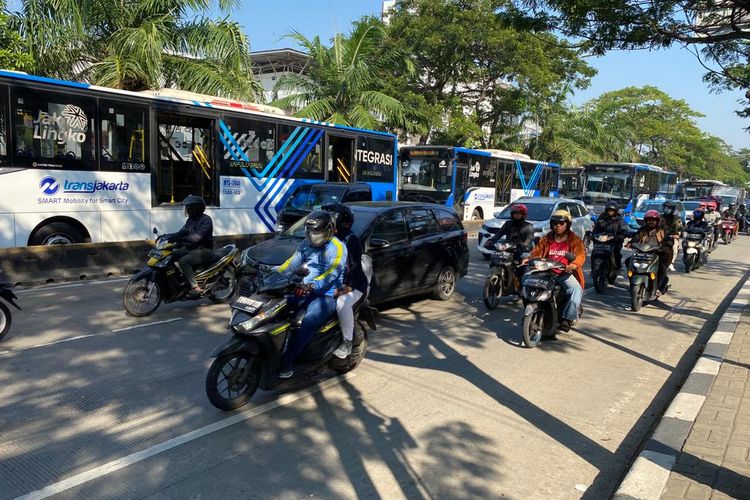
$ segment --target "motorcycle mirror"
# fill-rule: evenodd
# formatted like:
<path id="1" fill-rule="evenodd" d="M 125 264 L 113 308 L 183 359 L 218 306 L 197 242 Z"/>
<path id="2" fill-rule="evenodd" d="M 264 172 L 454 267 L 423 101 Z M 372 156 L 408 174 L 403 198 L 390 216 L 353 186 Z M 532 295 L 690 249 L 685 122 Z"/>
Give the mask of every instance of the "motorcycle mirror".
<path id="1" fill-rule="evenodd" d="M 310 270 L 306 265 L 305 267 L 304 265 L 297 268 L 294 273 L 297 276 L 301 277 L 305 277 L 309 275 L 310 274 Z"/>
<path id="2" fill-rule="evenodd" d="M 154 233 L 152 234 L 158 235 L 158 231 L 156 227 L 154 227 L 152 232 Z"/>

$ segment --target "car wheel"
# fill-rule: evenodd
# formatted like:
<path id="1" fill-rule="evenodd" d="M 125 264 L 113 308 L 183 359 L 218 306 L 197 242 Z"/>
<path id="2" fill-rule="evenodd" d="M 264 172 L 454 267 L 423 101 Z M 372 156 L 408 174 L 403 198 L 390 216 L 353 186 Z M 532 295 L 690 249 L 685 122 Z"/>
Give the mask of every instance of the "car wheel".
<path id="1" fill-rule="evenodd" d="M 433 293 L 434 296 L 438 299 L 444 301 L 451 299 L 454 293 L 458 277 L 453 267 L 449 266 L 445 266 L 440 272 L 437 279 Z"/>

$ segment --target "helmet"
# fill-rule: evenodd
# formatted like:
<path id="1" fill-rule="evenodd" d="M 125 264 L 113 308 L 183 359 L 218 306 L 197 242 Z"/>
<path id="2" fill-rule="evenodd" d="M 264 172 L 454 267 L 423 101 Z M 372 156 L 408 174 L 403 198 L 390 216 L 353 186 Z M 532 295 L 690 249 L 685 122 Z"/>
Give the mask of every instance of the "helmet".
<path id="1" fill-rule="evenodd" d="M 695 221 L 699 221 L 703 220 L 704 212 L 699 208 L 698 208 L 693 211 L 693 220 Z"/>
<path id="2" fill-rule="evenodd" d="M 331 213 L 323 210 L 316 210 L 311 213 L 305 222 L 305 226 L 306 236 L 308 240 L 313 247 L 320 247 L 326 244 L 333 237 L 334 229 L 334 220 Z"/>
<path id="3" fill-rule="evenodd" d="M 335 222 L 337 226 L 344 225 L 349 225 L 353 224 L 354 220 L 354 215 L 349 207 L 341 203 L 332 203 L 334 204 L 329 204 L 322 207 L 322 211 L 323 210 L 330 212 L 334 215 Z"/>
<path id="4" fill-rule="evenodd" d="M 611 201 L 606 204 L 605 209 L 604 208 L 605 213 L 609 211 L 610 210 L 614 210 L 616 213 L 619 209 L 617 203 Z"/>
<path id="5" fill-rule="evenodd" d="M 511 213 L 510 211 L 511 216 L 515 213 L 520 213 L 524 219 L 527 217 L 528 213 L 528 208 L 523 204 L 518 203 L 520 204 L 515 204 L 511 206 Z"/>
<path id="6" fill-rule="evenodd" d="M 646 222 L 650 220 L 654 220 L 658 223 L 659 222 L 661 217 L 658 211 L 654 210 L 649 210 L 645 213 L 644 218 L 644 222 Z"/>
<path id="7" fill-rule="evenodd" d="M 185 208 L 185 212 L 188 217 L 196 217 L 204 213 L 206 208 L 206 204 L 203 198 L 199 196 L 190 194 L 184 199 L 182 204 Z"/>
<path id="8" fill-rule="evenodd" d="M 745 209 L 746 207 L 747 206 L 743 203 L 742 202 L 739 206 L 740 209 Z"/>
<path id="9" fill-rule="evenodd" d="M 561 222 L 565 223 L 568 229 L 570 228 L 572 221 L 572 217 L 570 213 L 566 210 L 561 209 L 553 212 L 550 218 L 550 227 L 553 228 L 556 222 Z"/>
<path id="10" fill-rule="evenodd" d="M 706 202 L 707 209 L 710 211 L 713 211 L 717 209 L 717 205 L 715 201 L 711 200 Z"/>
<path id="11" fill-rule="evenodd" d="M 676 208 L 676 204 L 672 201 L 665 201 L 662 206 L 664 215 L 674 215 L 675 210 Z"/>

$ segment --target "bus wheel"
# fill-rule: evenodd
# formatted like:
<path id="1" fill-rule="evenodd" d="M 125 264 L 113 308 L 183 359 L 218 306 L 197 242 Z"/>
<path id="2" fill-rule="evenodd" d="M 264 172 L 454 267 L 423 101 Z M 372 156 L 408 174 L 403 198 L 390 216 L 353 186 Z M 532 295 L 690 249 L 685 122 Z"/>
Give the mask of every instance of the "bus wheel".
<path id="1" fill-rule="evenodd" d="M 54 245 L 65 244 L 84 243 L 85 239 L 80 230 L 69 224 L 64 222 L 53 222 L 38 229 L 30 238 L 30 245 Z"/>
<path id="2" fill-rule="evenodd" d="M 472 213 L 471 218 L 471 220 L 483 220 L 483 217 L 481 211 L 477 208 L 475 208 Z"/>

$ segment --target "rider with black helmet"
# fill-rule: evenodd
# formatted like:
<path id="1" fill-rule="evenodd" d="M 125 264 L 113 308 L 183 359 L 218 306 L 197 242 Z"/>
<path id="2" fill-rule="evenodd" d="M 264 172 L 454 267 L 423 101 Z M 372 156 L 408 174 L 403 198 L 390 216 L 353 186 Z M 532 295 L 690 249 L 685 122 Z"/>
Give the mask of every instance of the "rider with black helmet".
<path id="1" fill-rule="evenodd" d="M 362 265 L 362 248 L 360 240 L 351 228 L 354 222 L 354 214 L 348 206 L 338 203 L 322 206 L 322 209 L 331 212 L 335 215 L 336 238 L 345 244 L 347 251 L 347 264 L 342 287 L 336 291 L 336 307 L 344 341 L 334 354 L 342 360 L 351 354 L 354 328 L 354 320 L 353 307 L 367 292 L 369 280 Z"/>
<path id="2" fill-rule="evenodd" d="M 679 240 L 683 231 L 683 227 L 681 217 L 677 216 L 675 211 L 677 207 L 676 203 L 670 200 L 663 202 L 663 216 L 661 219 L 660 225 L 664 232 L 665 238 L 672 240 L 671 250 L 665 243 L 665 255 L 669 257 L 669 271 L 675 271 L 674 264 L 675 259 L 679 250 Z"/>
<path id="3" fill-rule="evenodd" d="M 211 260 L 214 241 L 213 236 L 213 225 L 211 217 L 205 214 L 206 202 L 199 196 L 189 194 L 182 203 L 187 217 L 185 224 L 178 232 L 167 235 L 168 241 L 174 242 L 182 246 L 175 250 L 173 254 L 183 275 L 192 287 L 192 294 L 199 294 L 203 291 L 196 282 L 194 268 Z"/>
<path id="4" fill-rule="evenodd" d="M 335 293 L 343 284 L 344 273 L 347 261 L 347 250 L 343 243 L 334 237 L 335 228 L 333 215 L 327 211 L 315 210 L 305 220 L 306 237 L 299 245 L 294 255 L 275 269 L 282 274 L 291 273 L 304 264 L 310 269 L 310 273 L 305 277 L 295 293 L 300 301 L 300 306 L 305 307 L 305 314 L 300 327 L 292 337 L 283 355 L 278 376 L 283 379 L 293 376 L 293 364 L 298 355 L 302 353 L 314 334 L 336 310 Z"/>
<path id="5" fill-rule="evenodd" d="M 604 211 L 597 219 L 594 225 L 592 232 L 595 236 L 606 232 L 614 236 L 614 241 L 613 249 L 615 260 L 615 265 L 619 270 L 622 266 L 622 249 L 623 243 L 629 232 L 628 226 L 621 214 L 619 212 L 618 206 L 615 202 L 609 201 L 605 207 Z"/>

